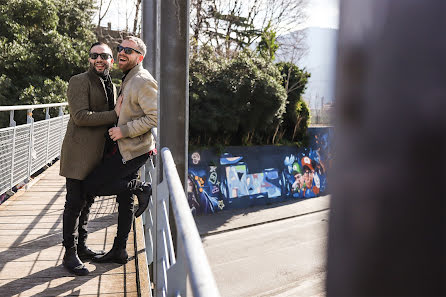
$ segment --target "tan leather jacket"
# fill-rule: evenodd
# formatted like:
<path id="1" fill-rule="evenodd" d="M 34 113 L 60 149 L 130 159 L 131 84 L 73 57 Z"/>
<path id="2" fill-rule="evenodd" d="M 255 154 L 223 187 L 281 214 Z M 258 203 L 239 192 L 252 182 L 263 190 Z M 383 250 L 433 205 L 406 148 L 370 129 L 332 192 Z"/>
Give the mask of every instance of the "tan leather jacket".
<path id="1" fill-rule="evenodd" d="M 155 146 L 151 131 L 152 128 L 157 126 L 157 98 L 158 84 L 149 72 L 144 68 L 139 64 L 131 69 L 127 75 L 121 87 L 121 93 L 123 96 L 123 100 L 118 122 L 118 126 L 121 130 L 123 137 L 117 141 L 120 152 L 123 157 L 123 161 L 128 161 L 152 150 Z"/>

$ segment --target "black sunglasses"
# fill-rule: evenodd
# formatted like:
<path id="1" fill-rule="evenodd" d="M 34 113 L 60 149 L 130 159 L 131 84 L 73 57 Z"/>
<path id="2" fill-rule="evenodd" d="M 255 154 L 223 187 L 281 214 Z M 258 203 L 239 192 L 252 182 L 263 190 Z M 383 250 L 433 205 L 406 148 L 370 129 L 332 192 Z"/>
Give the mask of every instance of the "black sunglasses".
<path id="1" fill-rule="evenodd" d="M 107 53 L 91 53 L 89 54 L 90 58 L 94 60 L 98 58 L 99 55 L 103 60 L 109 60 L 107 59 L 112 58 L 112 55 L 111 55 Z"/>
<path id="2" fill-rule="evenodd" d="M 135 49 L 128 47 L 124 47 L 120 45 L 117 46 L 117 51 L 118 53 L 122 51 L 123 49 L 124 51 L 124 53 L 129 55 L 132 54 L 132 51 L 136 51 L 135 52 L 142 55 L 143 54 L 139 51 Z"/>

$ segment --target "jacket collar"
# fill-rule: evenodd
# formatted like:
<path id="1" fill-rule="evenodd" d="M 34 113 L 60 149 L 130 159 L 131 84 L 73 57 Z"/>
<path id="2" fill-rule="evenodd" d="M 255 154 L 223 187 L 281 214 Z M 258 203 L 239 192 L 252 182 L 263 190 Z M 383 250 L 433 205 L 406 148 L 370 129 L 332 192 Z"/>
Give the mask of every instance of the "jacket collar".
<path id="1" fill-rule="evenodd" d="M 107 102 L 108 102 L 107 93 L 104 82 L 103 81 L 100 76 L 91 69 L 90 68 L 87 72 L 87 74 L 91 82 L 96 85 L 96 87 L 103 90 L 104 97 L 106 101 Z M 112 90 L 114 90 L 114 94 L 115 93 L 115 89 Z M 112 87 L 114 88 L 114 86 Z"/>
<path id="2" fill-rule="evenodd" d="M 92 69 L 89 69 L 87 72 L 89 79 L 96 84 L 102 88 L 102 85 L 101 80 L 99 75 L 95 73 Z"/>
<path id="3" fill-rule="evenodd" d="M 143 69 L 142 62 L 135 66 L 129 71 L 125 77 L 125 79 L 121 86 L 121 91 L 125 89 L 124 88 L 128 81 L 139 72 Z"/>

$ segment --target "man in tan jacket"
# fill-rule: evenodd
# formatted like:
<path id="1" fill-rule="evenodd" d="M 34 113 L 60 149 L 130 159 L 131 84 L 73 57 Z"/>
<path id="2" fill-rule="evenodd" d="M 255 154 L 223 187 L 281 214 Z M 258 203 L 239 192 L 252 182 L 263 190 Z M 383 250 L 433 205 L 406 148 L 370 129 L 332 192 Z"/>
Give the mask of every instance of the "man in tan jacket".
<path id="1" fill-rule="evenodd" d="M 150 73 L 141 66 L 146 51 L 146 47 L 142 40 L 133 36 L 129 36 L 124 39 L 117 49 L 118 53 L 118 65 L 125 75 L 120 90 L 120 97 L 122 97 L 122 105 L 116 127 L 109 129 L 109 136 L 115 143 L 114 147 L 106 154 L 103 161 L 85 180 L 83 184 L 84 193 L 88 196 L 109 195 L 117 193 L 118 209 L 118 225 L 117 232 L 112 249 L 103 256 L 97 256 L 92 259 L 97 262 L 113 262 L 123 264 L 128 261 L 128 254 L 126 250 L 126 246 L 133 219 L 133 193 L 138 197 L 138 208 L 135 213 L 135 217 L 141 215 L 148 205 L 151 194 L 151 186 L 137 180 L 137 170 L 146 163 L 155 146 L 151 129 L 157 126 L 157 83 Z"/>
<path id="2" fill-rule="evenodd" d="M 109 70 L 113 63 L 112 51 L 108 45 L 98 42 L 91 46 L 89 56 L 90 67 L 87 72 L 73 76 L 70 80 L 67 93 L 70 113 L 70 117 L 62 146 L 60 162 L 60 175 L 66 177 L 66 186 L 67 190 L 65 206 L 63 216 L 63 244 L 66 250 L 64 256 L 63 265 L 72 273 L 79 275 L 86 275 L 90 272 L 83 264 L 80 258 L 84 259 L 93 257 L 104 253 L 91 250 L 86 246 L 88 217 L 93 200 L 87 199 L 82 190 L 82 182 L 87 176 L 102 160 L 106 140 L 104 136 L 110 126 L 116 123 L 118 118 L 120 107 L 119 101 L 115 108 L 116 91 L 109 74 Z"/>

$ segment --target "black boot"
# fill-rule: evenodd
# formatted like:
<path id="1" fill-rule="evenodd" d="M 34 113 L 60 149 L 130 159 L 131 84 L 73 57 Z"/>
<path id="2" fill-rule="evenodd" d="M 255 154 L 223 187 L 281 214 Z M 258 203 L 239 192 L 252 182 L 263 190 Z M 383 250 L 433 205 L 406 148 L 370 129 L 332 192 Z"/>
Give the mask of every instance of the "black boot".
<path id="1" fill-rule="evenodd" d="M 76 247 L 72 247 L 70 248 L 66 248 L 65 254 L 63 260 L 63 266 L 70 272 L 76 275 L 80 276 L 84 276 L 89 274 L 89 271 L 82 262 L 79 258 L 76 251 Z"/>
<path id="2" fill-rule="evenodd" d="M 136 211 L 135 212 L 135 217 L 139 217 L 145 210 L 148 206 L 150 201 L 150 199 L 152 192 L 152 188 L 150 184 L 149 183 L 145 183 L 135 179 L 129 182 L 128 187 L 131 189 L 132 193 L 136 195 L 138 199 L 138 207 Z"/>
<path id="3" fill-rule="evenodd" d="M 86 260 L 91 259 L 95 256 L 97 256 L 105 254 L 105 251 L 101 250 L 97 251 L 91 249 L 87 247 L 86 242 L 88 234 L 87 226 L 88 222 L 88 219 L 91 207 L 94 201 L 94 197 L 87 197 L 85 206 L 82 210 L 79 217 L 79 224 L 78 229 L 79 237 L 78 235 L 77 254 L 81 260 Z"/>
<path id="4" fill-rule="evenodd" d="M 105 251 L 103 250 L 93 250 L 84 244 L 79 244 L 77 248 L 77 253 L 80 259 L 83 260 L 87 260 L 92 259 L 97 256 L 101 256 L 105 254 Z"/>
<path id="5" fill-rule="evenodd" d="M 125 243 L 124 245 L 118 244 L 117 239 L 115 238 L 113 246 L 111 250 L 104 255 L 102 256 L 96 256 L 91 259 L 95 262 L 102 263 L 111 263 L 126 264 L 128 261 L 128 254 L 126 250 Z"/>

